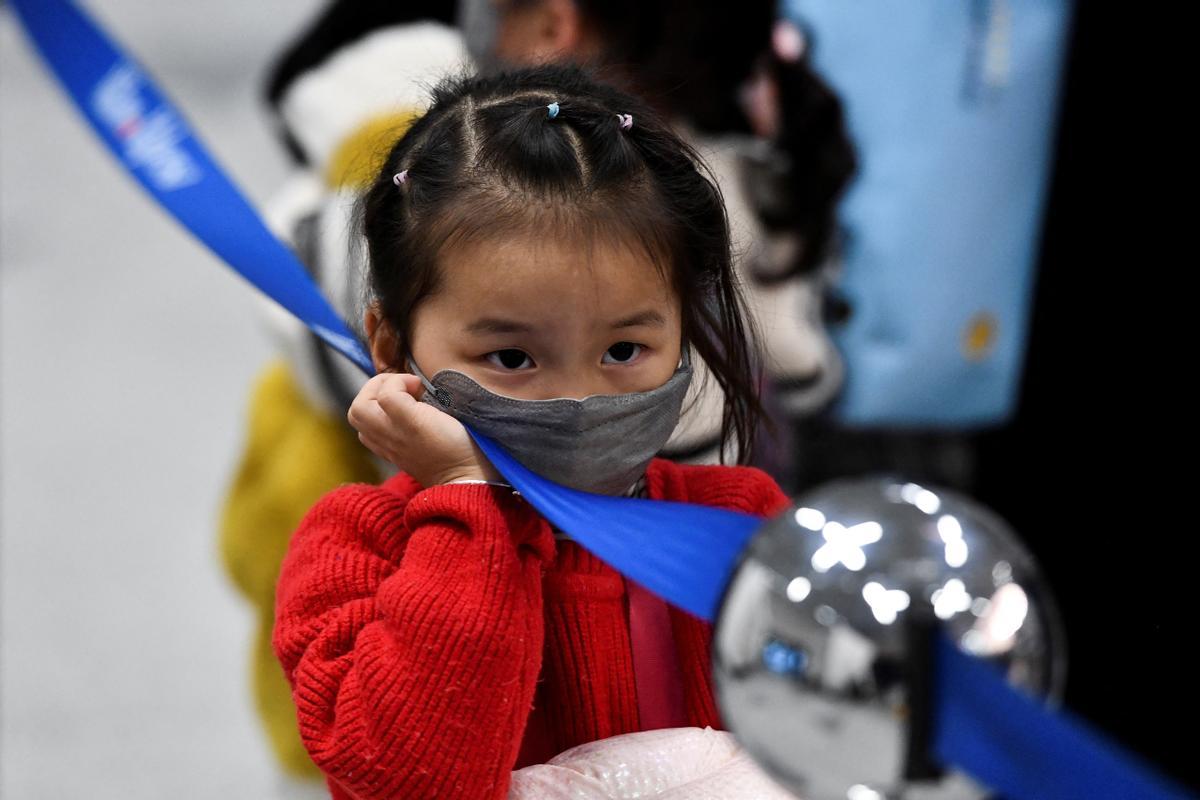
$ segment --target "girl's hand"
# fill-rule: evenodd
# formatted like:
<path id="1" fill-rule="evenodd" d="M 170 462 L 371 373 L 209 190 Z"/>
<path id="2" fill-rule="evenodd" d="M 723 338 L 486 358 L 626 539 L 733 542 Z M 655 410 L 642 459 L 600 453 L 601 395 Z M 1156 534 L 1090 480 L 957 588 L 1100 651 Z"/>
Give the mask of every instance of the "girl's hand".
<path id="1" fill-rule="evenodd" d="M 359 433 L 359 440 L 376 455 L 392 463 L 426 487 L 460 480 L 497 480 L 500 476 L 470 437 L 463 425 L 451 416 L 418 400 L 424 390 L 419 378 L 411 374 L 381 373 L 370 379 L 358 394 L 348 413 L 348 421 Z"/>

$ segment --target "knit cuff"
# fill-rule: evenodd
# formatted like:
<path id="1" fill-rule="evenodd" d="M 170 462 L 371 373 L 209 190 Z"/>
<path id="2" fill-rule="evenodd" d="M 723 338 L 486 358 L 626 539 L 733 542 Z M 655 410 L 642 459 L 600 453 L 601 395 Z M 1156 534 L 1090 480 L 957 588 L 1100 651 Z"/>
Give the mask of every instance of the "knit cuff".
<path id="1" fill-rule="evenodd" d="M 471 530 L 483 529 L 492 526 L 500 526 L 508 531 L 518 547 L 528 547 L 544 562 L 553 563 L 555 555 L 555 543 L 549 524 L 523 499 L 508 488 L 485 484 L 459 483 L 433 486 L 420 491 L 411 499 L 406 508 L 405 521 L 409 530 L 415 530 L 421 525 L 433 520 L 439 520 Z"/>

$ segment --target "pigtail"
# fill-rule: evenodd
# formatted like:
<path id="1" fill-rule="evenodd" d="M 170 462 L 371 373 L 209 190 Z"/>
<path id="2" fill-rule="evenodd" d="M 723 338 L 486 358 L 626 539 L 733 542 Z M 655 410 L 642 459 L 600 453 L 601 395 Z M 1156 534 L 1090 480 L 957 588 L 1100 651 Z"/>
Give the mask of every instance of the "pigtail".
<path id="1" fill-rule="evenodd" d="M 567 194 L 581 182 L 583 173 L 572 134 L 577 109 L 571 101 L 561 101 L 546 93 L 531 93 L 480 104 L 476 113 L 479 140 L 478 163 L 483 172 L 512 171 L 522 175 L 530 188 L 559 195 Z"/>
<path id="2" fill-rule="evenodd" d="M 418 299 L 431 290 L 435 276 L 428 264 L 424 264 L 414 240 L 419 220 L 419 211 L 429 192 L 436 192 L 447 183 L 439 174 L 447 164 L 457 161 L 454 142 L 456 125 L 448 124 L 456 113 L 456 104 L 450 103 L 443 113 L 425 115 L 417 120 L 392 148 L 374 180 L 358 198 L 355 209 L 356 247 L 365 247 L 369 268 L 362 305 L 377 304 L 386 322 L 392 326 L 396 335 L 397 351 L 392 354 L 391 363 L 399 366 L 409 345 L 407 327 L 408 311 Z"/>

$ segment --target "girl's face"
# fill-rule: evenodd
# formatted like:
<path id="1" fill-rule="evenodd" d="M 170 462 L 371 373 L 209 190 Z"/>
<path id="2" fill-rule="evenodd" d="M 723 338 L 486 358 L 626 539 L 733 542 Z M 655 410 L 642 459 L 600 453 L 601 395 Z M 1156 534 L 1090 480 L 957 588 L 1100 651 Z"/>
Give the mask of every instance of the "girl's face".
<path id="1" fill-rule="evenodd" d="M 452 248 L 441 258 L 439 288 L 417 306 L 411 324 L 412 357 L 428 377 L 446 368 L 461 371 L 494 393 L 522 399 L 575 398 L 646 391 L 662 386 L 673 374 L 681 357 L 681 308 L 674 291 L 642 248 L 596 242 L 595 247 L 573 247 L 556 239 L 537 241 L 525 237 L 480 240 Z"/>

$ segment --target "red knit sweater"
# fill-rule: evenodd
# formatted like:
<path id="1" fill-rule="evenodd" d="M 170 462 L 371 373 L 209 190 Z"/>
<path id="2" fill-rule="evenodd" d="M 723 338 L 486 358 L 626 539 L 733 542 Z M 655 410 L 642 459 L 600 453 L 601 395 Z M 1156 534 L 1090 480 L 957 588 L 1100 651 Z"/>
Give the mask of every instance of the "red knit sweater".
<path id="1" fill-rule="evenodd" d="M 523 500 L 500 488 L 472 484 L 423 487 L 402 474 L 379 486 L 347 485 L 329 494 L 310 511 L 293 538 L 278 581 L 273 647 L 293 688 L 302 740 L 327 777 L 334 800 L 435 798 L 503 799 L 512 769 L 541 762 L 578 744 L 640 730 L 622 577 L 572 541 L 556 541 L 547 523 Z M 788 500 L 766 474 L 752 468 L 682 466 L 656 459 L 647 471 L 647 496 L 734 509 L 761 515 L 776 513 Z M 689 725 L 721 727 L 710 684 L 710 625 L 671 606 L 671 625 L 681 669 Z"/>

